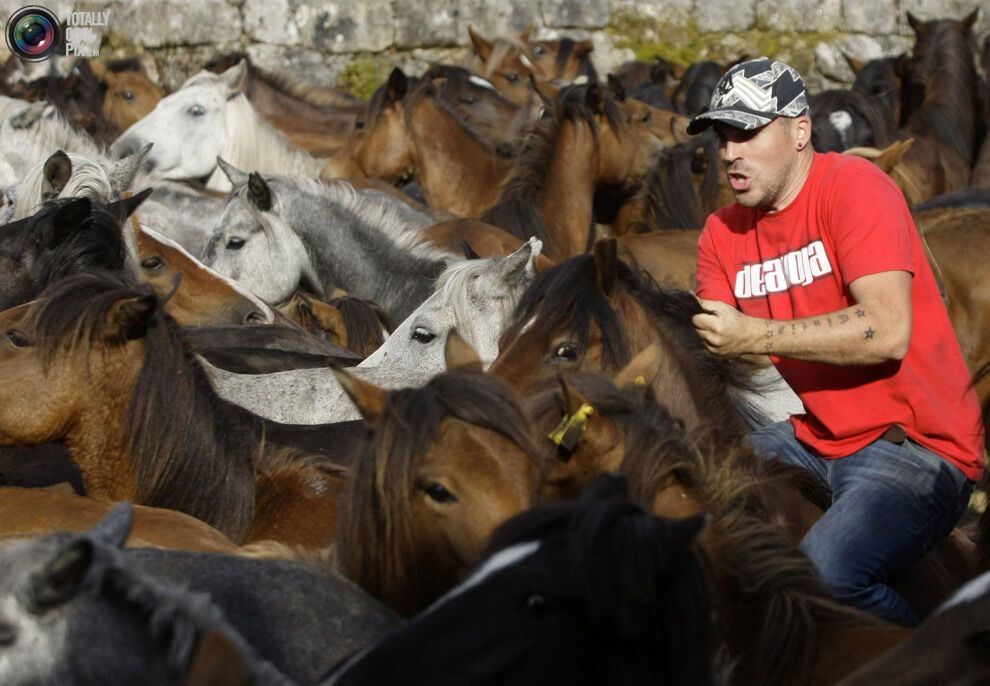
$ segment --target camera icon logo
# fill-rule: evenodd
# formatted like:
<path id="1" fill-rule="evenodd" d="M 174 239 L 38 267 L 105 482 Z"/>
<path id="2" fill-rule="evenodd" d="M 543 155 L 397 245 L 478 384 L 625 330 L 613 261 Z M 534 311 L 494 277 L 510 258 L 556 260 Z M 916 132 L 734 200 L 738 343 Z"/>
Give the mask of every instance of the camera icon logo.
<path id="1" fill-rule="evenodd" d="M 60 23 L 52 11 L 42 6 L 26 6 L 16 11 L 7 22 L 5 35 L 8 47 L 17 56 L 28 61 L 40 61 L 52 56 L 62 43 L 62 31 Z"/>

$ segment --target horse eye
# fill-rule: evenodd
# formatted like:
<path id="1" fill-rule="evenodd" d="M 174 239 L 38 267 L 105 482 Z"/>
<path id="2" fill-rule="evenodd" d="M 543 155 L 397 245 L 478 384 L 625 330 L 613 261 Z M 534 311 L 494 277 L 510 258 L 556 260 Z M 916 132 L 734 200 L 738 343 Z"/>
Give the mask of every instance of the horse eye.
<path id="1" fill-rule="evenodd" d="M 557 345 L 554 350 L 551 357 L 554 362 L 565 362 L 569 363 L 574 362 L 578 359 L 578 350 L 576 345 L 570 342 L 565 342 Z"/>
<path id="2" fill-rule="evenodd" d="M 422 344 L 428 344 L 436 338 L 435 334 L 421 327 L 417 327 L 413 330 L 412 339 Z"/>
<path id="3" fill-rule="evenodd" d="M 11 329 L 6 332 L 6 339 L 16 348 L 30 347 L 30 342 L 27 338 L 21 331 L 15 329 Z"/>
<path id="4" fill-rule="evenodd" d="M 354 123 L 354 127 L 357 131 L 364 128 L 364 122 L 360 120 L 356 120 Z"/>
<path id="5" fill-rule="evenodd" d="M 122 92 L 122 97 L 126 100 L 132 100 L 134 97 L 133 92 L 129 90 L 126 90 Z"/>
<path id="6" fill-rule="evenodd" d="M 477 103 L 477 98 L 473 96 L 468 95 L 461 98 L 460 101 L 462 104 L 471 105 Z"/>
<path id="7" fill-rule="evenodd" d="M 523 602 L 523 607 L 525 611 L 532 613 L 538 613 L 549 609 L 549 603 L 545 595 L 541 593 L 532 593 L 525 598 Z"/>
<path id="8" fill-rule="evenodd" d="M 244 246 L 245 242 L 244 238 L 235 237 L 231 237 L 226 244 L 226 248 L 230 250 L 240 250 Z"/>
<path id="9" fill-rule="evenodd" d="M 163 260 L 157 256 L 150 256 L 145 258 L 141 262 L 141 267 L 149 271 L 155 271 L 161 269 L 164 265 Z"/>
<path id="10" fill-rule="evenodd" d="M 191 106 L 188 110 L 189 114 L 196 117 L 201 116 L 205 113 L 205 108 L 201 105 L 196 104 Z"/>
<path id="11" fill-rule="evenodd" d="M 505 75 L 505 79 L 510 83 L 516 83 L 519 79 L 519 75 L 515 73 L 510 73 Z"/>
<path id="12" fill-rule="evenodd" d="M 457 497 L 442 485 L 436 482 L 431 482 L 422 489 L 430 499 L 439 504 L 443 504 L 457 502 Z"/>
<path id="13" fill-rule="evenodd" d="M 645 122 L 649 122 L 651 119 L 651 113 L 650 111 L 646 111 L 640 119 L 639 121 L 645 123 Z"/>
<path id="14" fill-rule="evenodd" d="M 533 54 L 538 57 L 545 55 L 547 51 L 545 47 L 541 45 L 538 45 L 533 48 Z"/>

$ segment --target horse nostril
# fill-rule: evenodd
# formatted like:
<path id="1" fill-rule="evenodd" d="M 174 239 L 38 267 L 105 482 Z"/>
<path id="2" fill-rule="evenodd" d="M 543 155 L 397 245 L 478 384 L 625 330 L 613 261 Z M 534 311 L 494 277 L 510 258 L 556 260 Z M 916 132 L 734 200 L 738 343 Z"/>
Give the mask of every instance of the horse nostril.
<path id="1" fill-rule="evenodd" d="M 245 324 L 268 324 L 268 318 L 258 311 L 252 310 L 245 316 L 244 321 Z"/>

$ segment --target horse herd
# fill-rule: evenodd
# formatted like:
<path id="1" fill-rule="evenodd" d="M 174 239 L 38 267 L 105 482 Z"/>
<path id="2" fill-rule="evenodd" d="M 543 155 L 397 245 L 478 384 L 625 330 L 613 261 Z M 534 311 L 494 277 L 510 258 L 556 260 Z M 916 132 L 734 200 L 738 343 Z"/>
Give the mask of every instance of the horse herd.
<path id="1" fill-rule="evenodd" d="M 221 55 L 168 95 L 133 62 L 58 61 L 38 80 L 12 59 L 0 71 L 0 378 L 0 682 L 202 684 L 604 684 L 904 684 L 979 683 L 990 674 L 984 610 L 990 603 L 990 516 L 945 541 L 892 583 L 926 620 L 917 630 L 891 625 L 834 601 L 797 545 L 832 497 L 804 471 L 752 454 L 746 431 L 802 408 L 760 360 L 727 360 L 710 355 L 692 328 L 694 253 L 703 217 L 731 199 L 712 136 L 688 137 L 685 125 L 707 102 L 725 65 L 635 62 L 599 81 L 587 41 L 484 36 L 471 29 L 472 52 L 461 65 L 434 64 L 420 77 L 395 69 L 368 102 L 261 71 L 239 56 Z M 815 147 L 870 158 L 898 182 L 914 211 L 982 402 L 990 396 L 990 150 L 990 90 L 977 79 L 972 14 L 962 20 L 910 21 L 918 39 L 911 55 L 859 64 L 854 89 L 812 95 Z M 990 75 L 990 37 L 979 58 Z"/>

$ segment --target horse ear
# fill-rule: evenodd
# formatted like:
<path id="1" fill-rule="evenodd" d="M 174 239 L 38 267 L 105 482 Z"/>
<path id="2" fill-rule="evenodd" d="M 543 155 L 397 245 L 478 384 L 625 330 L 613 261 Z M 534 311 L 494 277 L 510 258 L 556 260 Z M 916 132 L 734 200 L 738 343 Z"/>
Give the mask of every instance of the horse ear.
<path id="1" fill-rule="evenodd" d="M 310 298 L 307 294 L 299 293 L 300 307 L 307 311 L 323 332 L 331 333 L 343 342 L 343 346 L 346 347 L 346 322 L 340 309 L 328 303 Z"/>
<path id="2" fill-rule="evenodd" d="M 614 378 L 613 382 L 619 389 L 630 389 L 649 386 L 657 377 L 661 369 L 664 359 L 664 350 L 659 341 L 655 341 L 635 356 Z"/>
<path id="3" fill-rule="evenodd" d="M 847 63 L 850 67 L 854 74 L 858 74 L 865 66 L 865 61 L 844 54 L 845 59 Z"/>
<path id="4" fill-rule="evenodd" d="M 501 277 L 503 282 L 509 285 L 514 285 L 519 282 L 528 269 L 531 274 L 533 271 L 533 245 L 527 240 L 520 248 L 506 257 L 501 266 Z"/>
<path id="5" fill-rule="evenodd" d="M 42 199 L 46 200 L 57 197 L 69 182 L 72 172 L 72 162 L 66 153 L 62 150 L 58 150 L 45 161 L 43 168 Z"/>
<path id="6" fill-rule="evenodd" d="M 157 308 L 158 303 L 155 295 L 144 295 L 119 299 L 111 306 L 107 314 L 105 337 L 111 340 L 120 340 L 138 337 Z"/>
<path id="7" fill-rule="evenodd" d="M 470 243 L 466 240 L 462 240 L 461 245 L 462 252 L 466 260 L 467 259 L 480 259 L 481 257 L 473 248 Z"/>
<path id="8" fill-rule="evenodd" d="M 580 58 L 584 57 L 594 50 L 593 42 L 589 39 L 585 39 L 575 43 L 574 48 L 574 54 Z"/>
<path id="9" fill-rule="evenodd" d="M 367 425 L 374 427 L 382 415 L 388 399 L 388 391 L 365 381 L 339 368 L 331 368 L 332 372 L 345 392 L 356 407 Z"/>
<path id="10" fill-rule="evenodd" d="M 903 141 L 897 141 L 881 151 L 880 155 L 874 160 L 874 164 L 888 174 L 889 174 L 900 161 L 903 156 L 912 146 L 914 142 L 914 138 L 910 138 Z"/>
<path id="11" fill-rule="evenodd" d="M 468 30 L 471 41 L 474 47 L 475 52 L 483 63 L 487 63 L 491 55 L 493 48 L 492 43 L 479 33 L 471 26 L 468 26 Z"/>
<path id="12" fill-rule="evenodd" d="M 968 15 L 961 20 L 960 23 L 965 29 L 972 29 L 976 22 L 978 18 L 979 12 L 979 6 Z"/>
<path id="13" fill-rule="evenodd" d="M 614 289 L 617 277 L 617 245 L 614 238 L 596 240 L 593 250 L 593 254 L 597 281 L 600 290 L 607 296 L 611 296 Z"/>
<path id="14" fill-rule="evenodd" d="M 104 62 L 96 61 L 90 61 L 88 65 L 90 70 L 97 79 L 102 82 L 108 81 L 107 77 L 111 72 L 111 71 Z"/>
<path id="15" fill-rule="evenodd" d="M 217 161 L 218 165 L 230 182 L 235 188 L 248 182 L 248 174 L 235 167 L 222 158 L 218 156 Z"/>
<path id="16" fill-rule="evenodd" d="M 112 188 L 119 194 L 129 189 L 138 173 L 145 159 L 152 147 L 154 143 L 148 143 L 140 150 L 112 164 L 111 168 L 108 174 Z"/>
<path id="17" fill-rule="evenodd" d="M 600 84 L 596 82 L 590 84 L 587 89 L 585 100 L 587 105 L 592 112 L 599 115 L 605 114 L 606 102 L 605 95 Z"/>
<path id="18" fill-rule="evenodd" d="M 225 71 L 219 76 L 227 91 L 227 98 L 229 99 L 241 93 L 247 78 L 248 72 L 248 66 L 245 59 L 241 59 L 238 63 Z"/>
<path id="19" fill-rule="evenodd" d="M 256 172 L 252 172 L 248 178 L 248 183 L 249 195 L 254 205 L 260 210 L 264 212 L 270 211 L 272 206 L 272 194 L 268 185 L 261 175 Z"/>
<path id="20" fill-rule="evenodd" d="M 244 656 L 226 632 L 218 629 L 206 630 L 198 642 L 195 653 L 186 675 L 185 686 L 213 686 L 220 683 L 226 686 L 248 686 L 253 682 Z"/>
<path id="21" fill-rule="evenodd" d="M 909 11 L 906 14 L 906 15 L 909 26 L 917 33 L 919 29 L 924 23 L 916 17 Z"/>
<path id="22" fill-rule="evenodd" d="M 458 369 L 470 371 L 483 371 L 483 365 L 474 348 L 457 333 L 456 329 L 452 329 L 448 335 L 445 347 L 445 360 L 447 369 Z"/>
<path id="23" fill-rule="evenodd" d="M 146 188 L 138 193 L 132 194 L 117 201 L 107 204 L 106 209 L 112 213 L 122 222 L 132 215 L 140 206 L 153 192 L 153 188 Z"/>
<path id="24" fill-rule="evenodd" d="M 59 551 L 55 558 L 48 563 L 41 572 L 34 576 L 31 581 L 33 603 L 38 607 L 44 609 L 52 608 L 67 602 L 75 596 L 83 582 L 93 562 L 93 543 L 84 537 L 77 537 Z"/>
<path id="25" fill-rule="evenodd" d="M 129 502 L 123 501 L 116 506 L 106 517 L 88 532 L 91 537 L 117 548 L 122 548 L 130 534 L 133 523 L 133 508 Z"/>
<path id="26" fill-rule="evenodd" d="M 408 90 L 408 78 L 400 67 L 395 67 L 390 74 L 387 83 L 386 102 L 391 103 L 396 102 L 402 99 Z"/>
<path id="27" fill-rule="evenodd" d="M 627 94 L 625 88 L 620 79 L 610 72 L 607 76 L 607 82 L 609 87 L 613 92 L 616 100 L 620 102 L 624 102 Z"/>
<path id="28" fill-rule="evenodd" d="M 74 198 L 64 204 L 57 210 L 52 218 L 53 233 L 49 247 L 53 248 L 61 244 L 78 231 L 83 223 L 92 215 L 92 202 L 87 198 L 82 198 Z"/>
<path id="29" fill-rule="evenodd" d="M 524 44 L 528 44 L 530 39 L 531 34 L 534 24 L 530 23 L 521 31 L 518 37 L 519 41 Z"/>

